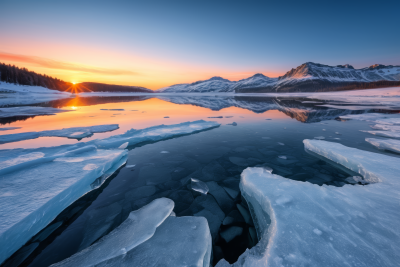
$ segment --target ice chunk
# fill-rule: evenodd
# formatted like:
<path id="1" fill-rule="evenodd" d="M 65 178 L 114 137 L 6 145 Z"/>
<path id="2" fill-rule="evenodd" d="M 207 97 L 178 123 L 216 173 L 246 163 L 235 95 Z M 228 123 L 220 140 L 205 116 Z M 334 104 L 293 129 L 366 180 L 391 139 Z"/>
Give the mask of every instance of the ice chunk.
<path id="1" fill-rule="evenodd" d="M 341 135 L 341 133 L 339 132 L 335 132 L 336 135 Z"/>
<path id="2" fill-rule="evenodd" d="M 119 256 L 123 256 L 136 247 L 148 240 L 153 236 L 157 229 L 169 216 L 174 208 L 174 204 L 172 200 L 164 198 L 160 198 L 153 201 L 147 205 L 136 211 L 132 211 L 124 222 L 110 233 L 91 246 L 77 253 L 61 262 L 51 265 L 52 266 L 71 266 L 75 267 L 84 266 L 93 266 L 108 260 Z"/>
<path id="3" fill-rule="evenodd" d="M 278 158 L 286 160 L 288 158 L 285 156 L 278 156 Z"/>
<path id="4" fill-rule="evenodd" d="M 199 192 L 203 194 L 207 194 L 209 190 L 207 184 L 197 179 L 191 178 L 191 186 L 192 190 Z"/>
<path id="5" fill-rule="evenodd" d="M 384 131 L 367 131 L 361 130 L 362 132 L 366 132 L 374 135 L 379 136 L 391 138 L 400 139 L 400 132 Z"/>
<path id="6" fill-rule="evenodd" d="M 377 124 L 370 127 L 377 130 L 394 131 L 394 132 L 399 131 L 400 133 L 400 126 L 387 125 L 383 124 Z"/>
<path id="7" fill-rule="evenodd" d="M 97 186 L 120 166 L 125 163 L 127 156 L 127 150 L 100 150 L 93 146 L 80 144 L 75 146 L 68 145 L 57 147 L 33 149 L 0 150 L 0 196 L 1 200 L 0 213 L 0 262 L 2 262 L 48 224 L 63 210 L 77 199 Z"/>
<path id="8" fill-rule="evenodd" d="M 211 129 L 220 126 L 218 123 L 210 121 L 198 120 L 200 121 L 186 122 L 182 123 L 173 125 L 161 125 L 147 128 L 140 130 L 131 129 L 124 134 L 112 136 L 111 137 L 99 140 L 93 140 L 93 144 L 99 147 L 104 148 L 114 148 L 119 146 L 128 141 L 129 146 L 144 142 L 153 142 L 167 139 L 173 137 L 182 135 L 195 133 L 201 131 Z"/>
<path id="9" fill-rule="evenodd" d="M 400 181 L 397 176 L 400 171 L 400 159 L 388 156 L 347 147 L 337 143 L 314 140 L 304 140 L 307 149 L 373 180 L 382 182 L 364 186 L 354 185 L 346 185 L 338 187 L 324 185 L 320 186 L 305 182 L 296 181 L 265 172 L 259 168 L 248 168 L 242 172 L 240 186 L 243 195 L 252 208 L 252 213 L 258 235 L 260 240 L 257 246 L 245 252 L 233 266 L 245 266 L 249 267 L 270 266 L 396 266 L 400 260 L 400 226 L 398 222 L 400 218 L 399 199 Z M 222 261 L 217 267 L 229 266 L 226 262 Z"/>
<path id="10" fill-rule="evenodd" d="M 375 113 L 366 113 L 362 114 L 353 114 L 341 116 L 339 116 L 339 118 L 347 120 L 353 120 L 370 121 L 374 121 L 384 119 L 400 119 L 400 114 L 393 114 Z"/>
<path id="11" fill-rule="evenodd" d="M 230 124 L 226 124 L 228 125 L 237 126 L 237 124 L 238 123 L 234 122 Z"/>
<path id="12" fill-rule="evenodd" d="M 79 139 L 92 136 L 95 133 L 99 133 L 104 132 L 113 131 L 119 128 L 118 124 L 112 124 L 108 125 L 100 125 L 85 127 L 80 127 L 66 128 L 58 130 L 52 130 L 37 132 L 29 132 L 12 134 L 4 135 L 0 135 L 0 143 L 4 143 L 15 142 L 25 140 L 33 139 L 41 137 L 65 137 L 75 139 Z"/>
<path id="13" fill-rule="evenodd" d="M 325 139 L 325 137 L 323 136 L 317 136 L 319 137 L 314 137 L 314 139 L 321 140 Z"/>
<path id="14" fill-rule="evenodd" d="M 381 124 L 398 125 L 400 125 L 400 117 L 394 117 L 396 118 L 393 118 L 379 119 L 374 122 Z M 399 116 L 398 114 L 397 116 Z"/>
<path id="15" fill-rule="evenodd" d="M 243 232 L 243 228 L 241 227 L 236 226 L 232 226 L 225 230 L 220 233 L 221 237 L 228 243 L 234 239 L 235 237 L 240 236 Z"/>
<path id="16" fill-rule="evenodd" d="M 0 127 L 0 131 L 4 131 L 11 130 L 19 129 L 22 127 L 2 127 L 1 129 Z"/>
<path id="17" fill-rule="evenodd" d="M 132 168 L 136 166 L 137 165 L 126 165 L 125 168 Z"/>
<path id="18" fill-rule="evenodd" d="M 61 109 L 49 107 L 24 106 L 19 107 L 1 108 L 0 109 L 0 118 L 12 117 L 19 116 L 26 116 L 45 115 L 54 115 L 57 113 L 59 113 L 72 111 L 74 110 Z"/>
<path id="19" fill-rule="evenodd" d="M 366 138 L 365 140 L 369 143 L 380 149 L 384 150 L 388 150 L 396 153 L 400 153 L 400 140 L 384 139 Z"/>
<path id="20" fill-rule="evenodd" d="M 278 143 L 278 144 L 284 146 L 286 144 L 279 142 Z"/>
<path id="21" fill-rule="evenodd" d="M 101 263 L 95 266 L 102 267 L 120 267 L 143 266 L 182 266 L 205 267 L 209 267 L 211 254 L 211 238 L 206 219 L 201 217 L 176 217 L 170 216 L 157 228 L 153 236 L 148 240 L 122 255 Z"/>

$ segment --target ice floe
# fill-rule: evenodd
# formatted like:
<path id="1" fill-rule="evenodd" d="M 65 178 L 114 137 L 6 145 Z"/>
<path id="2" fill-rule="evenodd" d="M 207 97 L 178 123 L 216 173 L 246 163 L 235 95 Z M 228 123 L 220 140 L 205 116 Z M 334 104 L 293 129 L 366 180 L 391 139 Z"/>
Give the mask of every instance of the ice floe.
<path id="1" fill-rule="evenodd" d="M 191 178 L 191 186 L 192 190 L 199 192 L 203 194 L 207 194 L 209 190 L 207 184 L 197 179 L 193 178 Z"/>
<path id="2" fill-rule="evenodd" d="M 0 108 L 0 118 L 12 117 L 19 116 L 26 116 L 47 115 L 54 115 L 57 113 L 68 112 L 73 110 L 71 110 L 54 108 L 50 107 L 46 107 L 26 106 L 23 106 L 19 107 Z"/>
<path id="3" fill-rule="evenodd" d="M 400 153 L 400 140 L 386 139 L 367 138 L 364 140 L 371 144 L 380 149 L 384 150 L 388 150 L 396 153 Z"/>
<path id="4" fill-rule="evenodd" d="M 379 136 L 391 138 L 400 139 L 400 130 L 399 132 L 385 131 L 366 131 L 362 130 L 362 132 L 366 132 L 374 135 Z"/>
<path id="5" fill-rule="evenodd" d="M 100 125 L 84 127 L 78 127 L 66 128 L 58 130 L 51 130 L 36 132 L 28 132 L 12 134 L 4 135 L 0 135 L 0 143 L 18 142 L 19 141 L 33 139 L 41 137 L 64 137 L 72 139 L 80 139 L 91 136 L 95 133 L 100 133 L 104 132 L 113 131 L 119 128 L 118 124 L 111 124 L 109 125 Z"/>
<path id="6" fill-rule="evenodd" d="M 0 248 L 0 262 L 2 262 L 54 219 L 64 209 L 84 194 L 96 187 L 96 180 L 100 177 L 108 177 L 127 160 L 127 150 L 101 150 L 92 145 L 74 146 L 68 145 L 59 147 L 31 149 L 0 150 L 0 197 L 2 205 L 0 207 Z"/>
<path id="7" fill-rule="evenodd" d="M 214 128 L 220 126 L 218 123 L 210 121 L 198 120 L 198 121 L 179 123 L 181 124 L 167 125 L 161 125 L 138 130 L 133 129 L 129 130 L 124 134 L 112 136 L 108 138 L 93 141 L 98 147 L 105 148 L 110 148 L 117 147 L 126 142 L 128 142 L 130 146 L 140 143 L 145 142 L 153 142 L 170 138 L 182 135 L 195 133 L 201 131 Z"/>
<path id="8" fill-rule="evenodd" d="M 333 162 L 360 174 L 364 181 L 375 182 L 367 185 L 344 185 L 343 187 L 323 186 L 293 180 L 269 173 L 260 168 L 248 168 L 242 172 L 240 185 L 242 194 L 249 204 L 259 240 L 257 246 L 245 252 L 233 266 L 246 266 L 250 267 L 265 266 L 397 266 L 400 259 L 400 224 L 399 193 L 400 182 L 398 175 L 400 168 L 400 159 L 347 147 L 337 143 L 315 140 L 304 140 L 305 148 Z M 219 267 L 232 266 L 222 259 L 216 266 Z"/>

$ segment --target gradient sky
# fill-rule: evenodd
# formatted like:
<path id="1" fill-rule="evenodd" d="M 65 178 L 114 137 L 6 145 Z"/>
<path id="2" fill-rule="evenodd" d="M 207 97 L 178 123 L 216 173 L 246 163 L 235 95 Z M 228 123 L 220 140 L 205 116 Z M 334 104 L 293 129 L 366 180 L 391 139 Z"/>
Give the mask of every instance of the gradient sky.
<path id="1" fill-rule="evenodd" d="M 0 0 L 0 62 L 10 63 L 71 82 L 82 82 L 87 81 L 140 86 L 155 89 L 177 83 L 192 82 L 216 76 L 237 80 L 259 73 L 272 77 L 283 75 L 287 71 L 309 61 L 330 65 L 351 64 L 357 69 L 378 63 L 400 65 L 400 22 L 399 17 L 400 1 L 233 1 L 175 1 L 171 0 L 149 1 L 34 1 Z"/>

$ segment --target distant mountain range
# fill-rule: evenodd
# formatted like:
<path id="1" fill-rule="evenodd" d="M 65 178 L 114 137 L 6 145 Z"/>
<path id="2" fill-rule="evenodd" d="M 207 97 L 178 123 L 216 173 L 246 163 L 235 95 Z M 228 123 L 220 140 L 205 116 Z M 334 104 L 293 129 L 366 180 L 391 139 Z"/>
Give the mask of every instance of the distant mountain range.
<path id="1" fill-rule="evenodd" d="M 173 93 L 211 93 L 220 92 L 243 93 L 266 93 L 273 92 L 277 93 L 292 92 L 318 92 L 376 88 L 396 86 L 400 86 L 400 66 L 386 65 L 377 64 L 361 69 L 355 69 L 350 64 L 334 66 L 330 66 L 311 62 L 307 62 L 296 68 L 289 71 L 284 75 L 277 78 L 270 78 L 262 74 L 256 74 L 246 79 L 236 81 L 232 81 L 219 77 L 213 77 L 210 79 L 187 84 L 178 84 L 160 89 L 154 92 Z"/>

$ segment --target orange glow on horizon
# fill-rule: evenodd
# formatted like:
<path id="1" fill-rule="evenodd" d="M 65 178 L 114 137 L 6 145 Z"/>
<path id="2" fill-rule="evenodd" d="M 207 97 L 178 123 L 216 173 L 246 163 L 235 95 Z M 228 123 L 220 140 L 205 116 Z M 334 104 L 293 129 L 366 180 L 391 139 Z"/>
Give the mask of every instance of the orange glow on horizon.
<path id="1" fill-rule="evenodd" d="M 24 67 L 30 70 L 66 81 L 70 81 L 93 82 L 122 85 L 135 86 L 141 86 L 154 90 L 175 84 L 186 83 L 191 83 L 200 80 L 205 80 L 215 76 L 219 76 L 234 81 L 247 78 L 257 73 L 262 73 L 269 77 L 277 77 L 284 74 L 284 72 L 274 72 L 263 70 L 242 70 L 217 67 L 206 65 L 181 63 L 163 59 L 157 59 L 133 55 L 127 51 L 120 51 L 116 52 L 94 47 L 79 46 L 72 44 L 46 43 L 47 44 L 32 41 L 29 46 L 22 45 L 26 42 L 18 42 L 8 39 L 0 44 L 0 62 L 8 64 L 13 64 L 19 67 Z"/>

